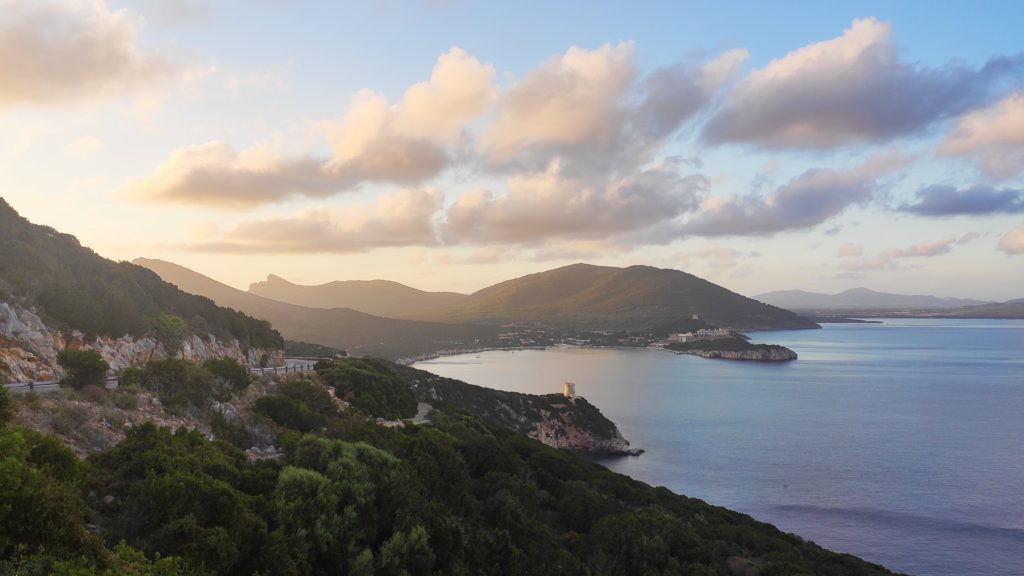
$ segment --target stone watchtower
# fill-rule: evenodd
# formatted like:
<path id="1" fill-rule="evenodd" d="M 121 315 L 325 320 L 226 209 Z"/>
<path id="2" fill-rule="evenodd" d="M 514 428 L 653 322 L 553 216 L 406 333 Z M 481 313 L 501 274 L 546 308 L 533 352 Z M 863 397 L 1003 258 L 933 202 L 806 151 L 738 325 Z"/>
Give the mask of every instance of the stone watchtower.
<path id="1" fill-rule="evenodd" d="M 565 382 L 563 386 L 563 396 L 569 399 L 575 398 L 576 396 L 575 384 L 571 382 Z"/>

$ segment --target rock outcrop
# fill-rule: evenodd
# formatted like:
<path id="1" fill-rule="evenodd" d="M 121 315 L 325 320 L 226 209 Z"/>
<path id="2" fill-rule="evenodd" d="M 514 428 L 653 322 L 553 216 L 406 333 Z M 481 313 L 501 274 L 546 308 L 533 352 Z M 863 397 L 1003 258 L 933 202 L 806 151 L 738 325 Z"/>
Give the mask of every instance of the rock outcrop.
<path id="1" fill-rule="evenodd" d="M 49 328 L 38 315 L 25 308 L 5 302 L 0 302 L 0 379 L 16 382 L 55 380 L 64 376 L 63 371 L 57 362 L 57 353 L 66 348 L 95 350 L 106 360 L 115 374 L 130 366 L 143 364 L 148 361 L 167 358 L 168 354 L 163 344 L 152 337 L 135 337 L 126 335 L 119 338 L 99 337 L 88 339 L 80 332 L 74 331 L 67 333 Z M 184 338 L 181 348 L 174 356 L 190 361 L 201 362 L 211 358 L 231 357 L 250 367 L 283 365 L 283 351 L 245 348 L 236 340 L 222 341 L 213 336 L 202 336 L 191 334 Z"/>
<path id="2" fill-rule="evenodd" d="M 790 349 L 779 346 L 773 346 L 769 348 L 756 348 L 748 350 L 695 350 L 675 351 L 679 354 L 691 354 L 700 356 L 704 358 L 768 362 L 787 361 L 795 360 L 798 358 L 797 353 Z"/>
<path id="3" fill-rule="evenodd" d="M 577 409 L 592 410 L 600 414 L 598 410 L 580 397 L 553 406 L 556 411 L 540 410 L 540 418 L 535 424 L 533 429 L 527 432 L 528 436 L 552 447 L 597 454 L 620 455 L 640 455 L 644 450 L 629 447 L 630 443 L 624 438 L 613 423 L 607 421 L 610 429 L 602 433 L 583 423 L 577 422 Z M 585 404 L 586 408 L 581 408 Z"/>
<path id="4" fill-rule="evenodd" d="M 599 409 L 581 397 L 567 398 L 561 394 L 533 395 L 489 389 L 442 377 L 406 366 L 395 365 L 394 369 L 410 384 L 418 400 L 437 406 L 445 404 L 467 410 L 497 424 L 526 435 L 552 447 L 597 454 L 616 455 L 638 455 L 644 451 L 632 448 L 613 422 L 604 416 Z"/>

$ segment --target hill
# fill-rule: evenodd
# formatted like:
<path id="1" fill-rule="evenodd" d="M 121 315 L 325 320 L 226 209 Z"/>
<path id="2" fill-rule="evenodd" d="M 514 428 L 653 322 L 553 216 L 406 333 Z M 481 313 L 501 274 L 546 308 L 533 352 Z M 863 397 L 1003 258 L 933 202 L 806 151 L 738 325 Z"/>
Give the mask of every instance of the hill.
<path id="1" fill-rule="evenodd" d="M 642 266 L 623 268 L 578 264 L 525 276 L 497 284 L 474 293 L 444 316 L 455 321 L 502 323 L 507 322 L 535 322 L 578 329 L 628 331 L 658 331 L 667 332 L 691 329 L 694 315 L 711 324 L 741 330 L 814 328 L 816 324 L 788 311 L 756 301 L 682 271 Z"/>
<path id="2" fill-rule="evenodd" d="M 932 317 L 991 319 L 1024 319 L 1024 300 L 1013 300 L 1002 303 L 988 303 L 975 306 L 968 306 L 946 310 L 934 311 L 917 315 L 917 316 Z"/>
<path id="3" fill-rule="evenodd" d="M 497 332 L 496 328 L 476 325 L 412 321 L 378 317 L 347 308 L 324 309 L 304 307 L 277 301 L 233 288 L 178 265 L 160 260 L 138 258 L 134 262 L 151 270 L 167 281 L 188 292 L 205 296 L 224 306 L 231 307 L 270 322 L 289 340 L 312 343 L 342 349 L 357 355 L 370 355 L 393 359 L 413 356 L 440 350 L 478 346 L 480 341 L 493 342 Z"/>
<path id="4" fill-rule="evenodd" d="M 509 395 L 484 399 L 485 390 L 375 361 L 338 360 L 320 367 L 316 376 L 275 382 L 256 381 L 218 405 L 219 411 L 190 410 L 175 418 L 177 432 L 152 422 L 174 416 L 160 411 L 144 381 L 140 392 L 112 391 L 125 413 L 134 424 L 121 430 L 119 443 L 98 449 L 84 462 L 52 436 L 18 425 L 47 400 L 13 401 L 0 388 L 0 445 L 5 447 L 0 488 L 0 574 L 302 575 L 339 574 L 429 575 L 434 574 L 644 576 L 648 575 L 807 574 L 881 576 L 892 572 L 844 553 L 838 554 L 740 513 L 647 485 L 527 437 L 501 411 Z M 54 412 L 73 425 L 54 427 L 65 441 L 114 418 L 102 399 L 55 396 Z M 577 416 L 587 422 L 612 428 L 591 405 L 556 407 L 556 398 L 524 396 L 516 407 L 543 417 Z M 419 424 L 379 421 L 395 406 L 415 407 L 412 388 L 427 394 L 440 400 Z M 340 391 L 351 401 L 340 407 L 334 400 Z M 479 405 L 490 411 L 489 417 L 472 412 Z"/>
<path id="5" fill-rule="evenodd" d="M 82 246 L 75 237 L 57 231 L 50 227 L 31 224 L 0 197 L 0 299 L 35 308 L 45 320 L 59 328 L 79 330 L 87 334 L 114 336 L 146 334 L 150 329 L 151 320 L 164 312 L 184 317 L 193 330 L 238 339 L 245 345 L 283 348 L 281 337 L 266 323 L 218 306 L 209 299 L 182 292 L 146 268 L 125 262 L 115 262 L 101 257 L 91 250 Z"/>
<path id="6" fill-rule="evenodd" d="M 347 308 L 373 315 L 390 318 L 418 318 L 449 309 L 466 299 L 467 295 L 450 292 L 429 292 L 416 289 L 396 282 L 384 280 L 353 281 L 336 281 L 316 286 L 297 285 L 275 275 L 269 275 L 266 281 L 254 283 L 249 288 L 250 293 L 282 302 L 314 308 Z"/>
<path id="7" fill-rule="evenodd" d="M 55 357 L 65 347 L 92 348 L 100 353 L 114 371 L 155 355 L 179 355 L 198 361 L 228 355 L 252 365 L 279 355 L 284 343 L 281 335 L 266 322 L 216 305 L 212 300 L 183 292 L 143 267 L 105 259 L 80 244 L 77 239 L 46 226 L 32 224 L 0 198 L 0 380 L 44 380 L 61 376 Z"/>
<path id="8" fill-rule="evenodd" d="M 755 299 L 772 305 L 794 310 L 835 310 L 839 311 L 874 310 L 943 309 L 986 304 L 982 301 L 962 298 L 946 298 L 929 295 L 907 295 L 878 292 L 861 287 L 851 289 L 835 294 L 818 293 L 799 290 L 787 290 L 770 292 L 754 296 Z"/>

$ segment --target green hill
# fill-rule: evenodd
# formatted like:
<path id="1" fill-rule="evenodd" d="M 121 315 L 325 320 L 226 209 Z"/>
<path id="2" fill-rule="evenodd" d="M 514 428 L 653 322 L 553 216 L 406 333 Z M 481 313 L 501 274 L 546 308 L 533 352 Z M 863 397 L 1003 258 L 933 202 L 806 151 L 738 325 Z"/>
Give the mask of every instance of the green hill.
<path id="1" fill-rule="evenodd" d="M 342 349 L 357 355 L 377 356 L 391 359 L 407 357 L 447 349 L 473 347 L 480 341 L 493 342 L 497 332 L 497 328 L 478 325 L 412 321 L 378 317 L 346 308 L 321 309 L 304 307 L 276 301 L 230 287 L 181 266 L 164 261 L 138 258 L 134 262 L 155 272 L 166 281 L 176 285 L 184 291 L 205 296 L 221 304 L 269 321 L 289 340 L 312 343 Z"/>
<path id="2" fill-rule="evenodd" d="M 324 365 L 318 378 L 281 382 L 253 401 L 251 413 L 213 419 L 213 441 L 203 431 L 182 426 L 175 432 L 146 422 L 130 427 L 122 441 L 81 461 L 53 437 L 7 423 L 12 404 L 0 388 L 0 478 L 0 573 L 30 576 L 105 574 L 188 575 L 193 576 L 272 574 L 315 576 L 333 574 L 535 576 L 693 576 L 778 575 L 882 576 L 892 572 L 847 554 L 838 554 L 740 513 L 644 484 L 539 442 L 447 402 L 438 403 L 425 424 L 384 427 L 375 421 L 381 398 L 400 392 L 395 384 L 410 383 L 384 363 L 342 361 L 350 370 Z M 321 378 L 337 389 L 355 391 L 350 408 L 338 412 Z M 242 452 L 251 445 L 250 429 L 275 449 Z"/>
<path id="3" fill-rule="evenodd" d="M 694 314 L 714 325 L 740 330 L 814 328 L 818 325 L 791 312 L 750 299 L 683 271 L 642 266 L 623 268 L 576 264 L 503 282 L 476 292 L 444 316 L 455 321 L 490 322 L 537 322 L 581 329 L 639 331 L 670 331 L 687 328 Z"/>
<path id="4" fill-rule="evenodd" d="M 155 318 L 166 313 L 184 317 L 192 332 L 238 339 L 244 346 L 283 349 L 283 339 L 268 323 L 216 305 L 210 299 L 182 292 L 146 268 L 125 262 L 115 262 L 101 257 L 91 250 L 82 246 L 74 236 L 61 233 L 47 226 L 34 225 L 20 215 L 0 197 L 0 299 L 35 309 L 50 326 L 64 330 L 77 329 L 87 334 L 119 337 L 126 334 L 138 336 L 148 333 Z"/>
<path id="5" fill-rule="evenodd" d="M 377 316 L 402 319 L 415 318 L 449 309 L 466 299 L 467 295 L 450 292 L 429 292 L 416 289 L 396 282 L 384 280 L 367 280 L 336 281 L 316 286 L 297 285 L 274 275 L 269 275 L 265 281 L 254 283 L 249 288 L 250 293 L 282 302 L 313 308 L 347 308 Z"/>

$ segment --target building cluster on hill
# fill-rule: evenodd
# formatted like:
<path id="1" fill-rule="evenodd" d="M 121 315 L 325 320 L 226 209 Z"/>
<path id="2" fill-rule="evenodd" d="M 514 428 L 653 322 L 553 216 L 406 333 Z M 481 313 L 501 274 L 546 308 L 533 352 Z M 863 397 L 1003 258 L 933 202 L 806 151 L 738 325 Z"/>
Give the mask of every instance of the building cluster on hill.
<path id="1" fill-rule="evenodd" d="M 709 339 L 727 337 L 731 337 L 731 332 L 725 328 L 711 328 L 709 329 L 700 329 L 692 332 L 671 334 L 666 340 L 671 343 L 684 343 L 704 339 Z"/>

